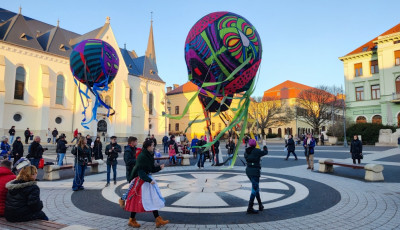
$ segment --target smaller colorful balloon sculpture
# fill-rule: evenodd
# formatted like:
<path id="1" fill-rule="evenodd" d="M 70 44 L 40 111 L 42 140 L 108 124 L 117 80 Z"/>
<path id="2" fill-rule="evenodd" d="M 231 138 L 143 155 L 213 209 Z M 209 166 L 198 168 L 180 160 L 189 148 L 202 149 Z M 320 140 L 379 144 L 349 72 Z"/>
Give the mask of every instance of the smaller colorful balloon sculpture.
<path id="1" fill-rule="evenodd" d="M 82 113 L 85 116 L 81 123 L 84 128 L 89 129 L 87 125 L 92 121 L 96 119 L 97 109 L 100 105 L 108 110 L 107 116 L 114 115 L 113 111 L 110 115 L 110 110 L 113 110 L 111 106 L 107 105 L 100 97 L 100 92 L 108 90 L 108 86 L 114 79 L 118 71 L 119 63 L 119 59 L 117 54 L 113 47 L 106 42 L 98 39 L 88 39 L 82 41 L 75 46 L 70 56 L 70 65 L 71 71 L 75 79 L 74 80 L 78 86 L 81 99 L 84 109 Z M 88 121 L 86 118 L 86 110 L 88 107 L 88 103 L 85 104 L 83 99 L 86 98 L 87 103 L 90 98 L 89 91 L 95 96 L 95 101 L 92 110 L 92 117 Z M 81 84 L 86 85 L 86 90 L 81 89 Z"/>

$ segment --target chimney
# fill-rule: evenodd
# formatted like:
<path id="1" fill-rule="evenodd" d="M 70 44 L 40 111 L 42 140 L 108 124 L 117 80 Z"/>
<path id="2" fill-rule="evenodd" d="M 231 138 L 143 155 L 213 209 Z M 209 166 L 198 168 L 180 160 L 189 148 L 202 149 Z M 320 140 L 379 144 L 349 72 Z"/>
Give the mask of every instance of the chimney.
<path id="1" fill-rule="evenodd" d="M 175 89 L 179 87 L 179 84 L 173 84 L 173 89 Z"/>
<path id="2" fill-rule="evenodd" d="M 167 88 L 167 92 L 168 94 L 171 90 L 172 92 L 172 87 L 170 86 L 168 87 Z"/>

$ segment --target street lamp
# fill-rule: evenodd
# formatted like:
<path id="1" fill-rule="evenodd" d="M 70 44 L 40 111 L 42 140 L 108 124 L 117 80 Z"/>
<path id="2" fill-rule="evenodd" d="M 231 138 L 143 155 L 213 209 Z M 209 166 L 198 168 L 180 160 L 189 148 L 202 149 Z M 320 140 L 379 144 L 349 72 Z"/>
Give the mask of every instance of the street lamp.
<path id="1" fill-rule="evenodd" d="M 166 113 L 167 115 L 167 109 L 170 105 L 171 103 L 169 99 L 167 99 L 166 95 L 164 95 L 164 99 L 161 102 L 162 105 L 164 105 L 164 112 L 163 110 L 162 114 L 165 118 L 165 133 L 166 137 L 168 135 L 167 130 L 167 118 Z"/>
<path id="2" fill-rule="evenodd" d="M 149 115 L 149 119 L 148 117 L 149 125 L 149 129 L 148 136 L 150 136 L 150 132 L 151 126 L 150 121 L 151 123 L 150 113 Z"/>

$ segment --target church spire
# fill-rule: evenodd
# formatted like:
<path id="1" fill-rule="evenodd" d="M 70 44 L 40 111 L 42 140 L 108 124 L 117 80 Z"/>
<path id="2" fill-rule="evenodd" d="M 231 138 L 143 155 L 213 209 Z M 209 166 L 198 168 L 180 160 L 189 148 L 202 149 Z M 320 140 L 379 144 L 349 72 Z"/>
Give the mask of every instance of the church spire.
<path id="1" fill-rule="evenodd" d="M 151 60 L 152 60 L 153 63 L 156 64 L 156 59 L 155 50 L 153 34 L 153 16 L 152 18 L 153 12 L 151 12 L 151 23 L 150 32 L 149 36 L 148 43 L 146 51 L 145 56 Z"/>

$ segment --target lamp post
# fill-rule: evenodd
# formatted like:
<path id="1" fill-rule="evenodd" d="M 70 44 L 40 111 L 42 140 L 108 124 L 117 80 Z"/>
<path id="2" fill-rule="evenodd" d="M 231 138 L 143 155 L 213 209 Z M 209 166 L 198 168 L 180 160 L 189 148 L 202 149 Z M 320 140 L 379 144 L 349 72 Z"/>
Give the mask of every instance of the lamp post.
<path id="1" fill-rule="evenodd" d="M 344 136 L 344 147 L 346 148 L 348 147 L 346 135 L 346 122 L 345 107 L 345 100 L 342 95 L 343 105 L 343 120 Z M 343 86 L 341 86 L 341 92 L 343 96 Z"/>
<path id="2" fill-rule="evenodd" d="M 169 107 L 171 103 L 169 99 L 167 99 L 166 95 L 164 95 L 164 99 L 161 102 L 162 105 L 164 105 L 164 112 L 162 112 L 163 117 L 164 115 L 165 121 L 165 135 L 168 136 L 167 127 L 167 117 L 165 116 L 167 113 L 168 105 Z"/>
<path id="3" fill-rule="evenodd" d="M 150 132 L 151 126 L 150 121 L 151 123 L 150 113 L 149 115 L 149 119 L 148 117 L 149 125 L 149 129 L 148 136 L 150 136 Z"/>

